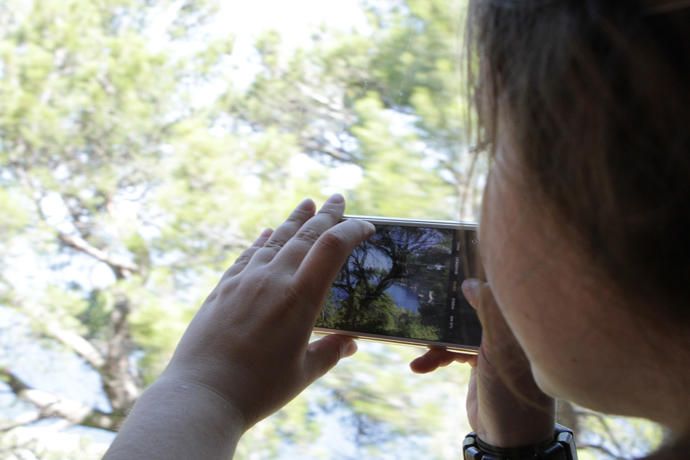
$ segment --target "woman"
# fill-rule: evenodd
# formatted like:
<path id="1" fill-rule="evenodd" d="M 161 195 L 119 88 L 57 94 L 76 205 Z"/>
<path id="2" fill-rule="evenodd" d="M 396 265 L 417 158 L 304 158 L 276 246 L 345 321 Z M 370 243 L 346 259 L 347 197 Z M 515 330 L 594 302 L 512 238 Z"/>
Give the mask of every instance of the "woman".
<path id="1" fill-rule="evenodd" d="M 556 441 L 553 398 L 561 398 L 601 411 L 649 418 L 669 427 L 675 438 L 649 459 L 688 458 L 690 447 L 690 248 L 687 241 L 690 227 L 690 97 L 687 84 L 690 67 L 690 1 L 497 0 L 473 2 L 469 21 L 475 59 L 479 118 L 493 161 L 484 198 L 480 229 L 485 281 L 471 280 L 462 285 L 466 296 L 477 309 L 485 331 L 478 358 L 467 358 L 434 349 L 411 363 L 415 372 L 428 372 L 457 359 L 474 365 L 467 407 L 476 436 L 468 438 L 466 455 L 500 454 L 507 458 L 552 458 L 545 453 Z M 375 231 L 369 224 L 355 220 L 338 223 L 345 201 L 335 194 L 316 215 L 314 203 L 306 199 L 276 232 L 265 231 L 225 274 L 190 325 L 164 374 L 140 399 L 105 458 L 230 458 L 241 433 L 280 407 L 357 347 L 349 338 L 333 335 L 307 345 L 312 325 L 332 281 L 351 250 Z"/>

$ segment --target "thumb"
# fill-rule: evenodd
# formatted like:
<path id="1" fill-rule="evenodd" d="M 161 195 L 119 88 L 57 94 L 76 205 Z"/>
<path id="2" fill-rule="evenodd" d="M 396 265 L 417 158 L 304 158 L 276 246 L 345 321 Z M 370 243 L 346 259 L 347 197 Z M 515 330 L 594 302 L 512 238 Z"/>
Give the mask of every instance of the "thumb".
<path id="1" fill-rule="evenodd" d="M 462 283 L 462 289 L 468 301 L 476 310 L 482 326 L 482 338 L 477 363 L 481 370 L 478 375 L 485 383 L 493 378 L 511 382 L 517 386 L 518 381 L 522 391 L 529 391 L 536 395 L 542 394 L 534 382 L 529 361 L 525 353 L 498 305 L 489 284 L 475 279 L 469 279 Z"/>
<path id="2" fill-rule="evenodd" d="M 306 376 L 310 383 L 322 376 L 337 364 L 343 358 L 351 356 L 357 351 L 357 346 L 355 342 L 351 337 L 340 335 L 329 335 L 308 345 L 304 363 Z"/>
<path id="3" fill-rule="evenodd" d="M 479 302 L 481 293 L 482 283 L 479 279 L 473 278 L 468 278 L 463 281 L 461 287 L 463 293 L 465 297 L 472 307 L 477 310 L 479 306 Z"/>
<path id="4" fill-rule="evenodd" d="M 489 284 L 480 280 L 471 278 L 465 280 L 461 286 L 463 293 L 470 304 L 477 312 L 483 331 L 480 353 L 486 356 L 498 354 L 504 349 L 514 349 L 522 351 L 511 329 L 501 311 L 494 297 Z"/>
<path id="5" fill-rule="evenodd" d="M 469 303 L 476 311 L 483 328 L 490 328 L 502 334 L 508 332 L 512 335 L 498 306 L 488 283 L 474 278 L 469 278 L 464 280 L 461 286 L 462 292 Z"/>

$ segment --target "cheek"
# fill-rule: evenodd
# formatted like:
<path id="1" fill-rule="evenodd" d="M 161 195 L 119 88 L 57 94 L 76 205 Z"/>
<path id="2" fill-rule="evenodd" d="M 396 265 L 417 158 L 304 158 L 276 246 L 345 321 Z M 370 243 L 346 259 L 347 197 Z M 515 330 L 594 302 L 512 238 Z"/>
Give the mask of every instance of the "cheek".
<path id="1" fill-rule="evenodd" d="M 514 329 L 522 323 L 518 317 L 529 318 L 532 314 L 531 305 L 523 305 L 524 291 L 531 288 L 525 285 L 529 283 L 535 271 L 536 254 L 529 240 L 534 230 L 533 221 L 516 199 L 515 194 L 499 174 L 491 173 L 485 190 L 480 227 L 481 253 L 483 265 L 494 295 L 504 315 Z"/>
<path id="2" fill-rule="evenodd" d="M 556 243 L 544 233 L 544 226 L 539 224 L 539 217 L 532 212 L 518 199 L 518 195 L 511 189 L 509 181 L 501 180 L 495 176 L 490 177 L 485 193 L 480 228 L 482 259 L 488 280 L 501 311 L 531 363 L 535 377 L 543 390 L 556 395 L 565 390 L 552 380 L 554 376 L 574 373 L 574 369 L 564 369 L 571 366 L 577 366 L 577 342 L 576 331 L 582 321 L 574 320 L 567 309 L 569 299 L 558 297 L 560 281 Z"/>
<path id="3" fill-rule="evenodd" d="M 611 376 L 606 376 L 602 369 L 611 369 L 610 354 L 606 352 L 611 333 L 605 325 L 611 321 L 601 310 L 601 290 L 592 288 L 583 274 L 589 270 L 587 264 L 576 257 L 565 238 L 559 233 L 549 231 L 544 217 L 521 201 L 508 181 L 490 177 L 485 195 L 480 226 L 481 252 L 485 271 L 499 308 L 530 361 L 535 379 L 542 390 L 551 395 L 576 401 L 584 405 L 602 406 L 602 402 L 590 399 L 597 389 L 610 385 Z"/>

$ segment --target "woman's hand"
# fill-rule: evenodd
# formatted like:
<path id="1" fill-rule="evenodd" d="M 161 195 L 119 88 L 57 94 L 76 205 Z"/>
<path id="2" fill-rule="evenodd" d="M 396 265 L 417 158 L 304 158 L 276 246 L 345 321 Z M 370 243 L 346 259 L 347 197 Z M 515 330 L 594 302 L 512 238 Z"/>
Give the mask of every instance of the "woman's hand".
<path id="1" fill-rule="evenodd" d="M 217 394 L 235 408 L 241 416 L 245 430 L 281 407 L 336 364 L 341 358 L 352 355 L 357 347 L 350 337 L 330 335 L 308 345 L 314 324 L 331 284 L 348 256 L 355 247 L 374 233 L 375 229 L 370 223 L 358 220 L 341 221 L 345 205 L 342 195 L 333 195 L 314 216 L 315 204 L 310 200 L 303 201 L 285 222 L 273 232 L 265 231 L 256 241 L 227 271 L 191 322 L 163 376 L 165 380 L 200 386 Z"/>
<path id="2" fill-rule="evenodd" d="M 105 456 L 106 460 L 216 458 L 230 458 L 242 434 L 255 423 L 281 407 L 338 362 L 340 358 L 353 354 L 357 348 L 350 337 L 329 336 L 308 345 L 313 325 L 331 284 L 352 250 L 375 232 L 372 224 L 357 220 L 341 221 L 345 205 L 343 197 L 335 194 L 324 205 L 317 215 L 313 201 L 305 199 L 275 232 L 265 231 L 223 276 L 193 319 L 162 376 L 140 397 Z"/>
<path id="3" fill-rule="evenodd" d="M 495 301 L 488 284 L 475 280 L 467 280 L 461 285 L 466 298 L 477 311 L 483 327 L 482 342 L 477 356 L 461 355 L 438 349 L 432 349 L 411 363 L 412 370 L 419 373 L 426 373 L 455 361 L 470 363 L 472 370 L 467 399 L 467 409 L 470 425 L 482 440 L 498 447 L 515 447 L 541 442 L 553 436 L 555 419 L 554 412 L 554 400 L 542 392 L 537 386 L 533 378 L 528 360 L 504 319 Z"/>
<path id="4" fill-rule="evenodd" d="M 313 325 L 331 284 L 352 250 L 375 232 L 372 224 L 357 220 L 341 221 L 345 205 L 342 195 L 333 195 L 315 216 L 315 204 L 310 200 L 304 200 L 275 232 L 265 231 L 223 276 L 191 322 L 165 372 L 138 400 L 105 457 L 106 460 L 216 458 L 230 458 L 242 434 L 255 423 L 281 407 L 338 362 L 340 358 L 353 354 L 357 349 L 351 338 L 331 335 L 308 345 Z"/>

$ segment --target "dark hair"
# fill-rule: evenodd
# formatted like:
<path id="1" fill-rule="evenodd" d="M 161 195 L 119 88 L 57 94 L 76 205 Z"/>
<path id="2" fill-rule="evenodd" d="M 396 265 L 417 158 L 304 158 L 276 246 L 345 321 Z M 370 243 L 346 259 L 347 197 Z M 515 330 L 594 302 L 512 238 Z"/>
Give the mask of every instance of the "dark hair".
<path id="1" fill-rule="evenodd" d="M 557 221 L 579 238 L 592 259 L 629 298 L 668 304 L 668 312 L 655 311 L 646 313 L 688 321 L 690 293 L 690 7 L 666 10 L 654 7 L 654 2 L 603 0 L 509 0 L 479 1 L 472 2 L 468 23 L 472 49 L 476 56 L 471 62 L 480 120 L 480 133 L 492 151 L 496 146 L 498 120 L 507 120 L 510 127 L 510 141 L 519 156 L 523 172 L 540 204 L 545 204 Z"/>

